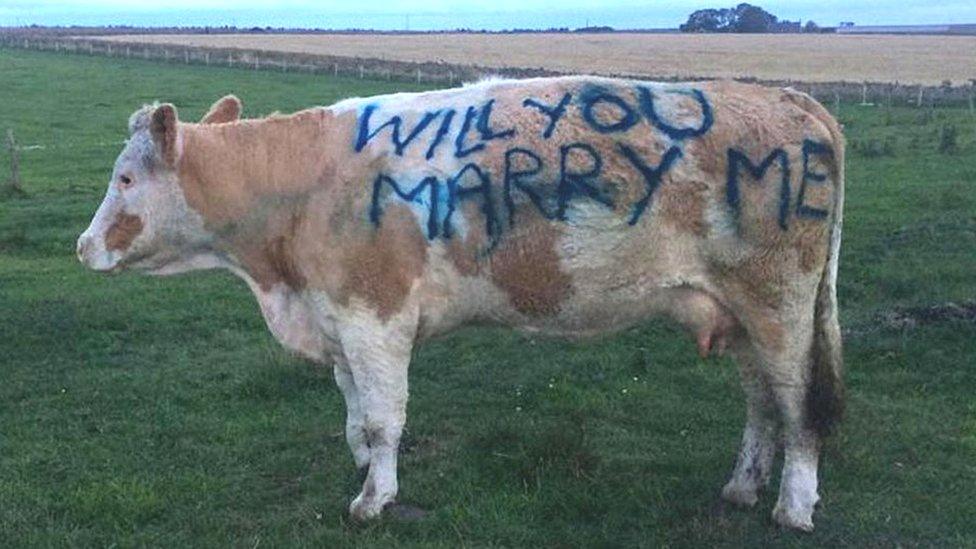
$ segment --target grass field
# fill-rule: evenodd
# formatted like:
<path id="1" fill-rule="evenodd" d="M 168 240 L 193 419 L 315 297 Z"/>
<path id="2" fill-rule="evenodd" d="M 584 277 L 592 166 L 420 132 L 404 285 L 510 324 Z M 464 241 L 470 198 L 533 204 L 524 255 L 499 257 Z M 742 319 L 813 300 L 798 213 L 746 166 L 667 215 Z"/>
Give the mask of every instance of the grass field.
<path id="1" fill-rule="evenodd" d="M 400 467 L 402 499 L 432 511 L 422 522 L 350 524 L 344 510 L 359 486 L 342 434 L 344 410 L 330 373 L 289 357 L 273 342 L 244 283 L 224 273 L 202 273 L 172 278 L 104 277 L 85 271 L 74 258 L 74 242 L 100 201 L 131 110 L 157 98 L 177 103 L 184 119 L 195 119 L 223 93 L 238 93 L 251 116 L 414 86 L 409 84 L 0 50 L 0 128 L 13 127 L 22 144 L 44 146 L 23 151 L 22 165 L 29 198 L 0 198 L 0 546 L 333 547 L 408 546 L 438 547 L 887 546 L 976 546 L 973 493 L 976 482 L 976 324 L 924 307 L 973 299 L 976 275 L 976 123 L 965 110 L 847 108 L 840 114 L 851 143 L 840 291 L 850 386 L 849 418 L 824 451 L 818 528 L 812 536 L 780 531 L 769 519 L 778 479 L 755 510 L 722 507 L 717 496 L 732 464 L 744 418 L 743 398 L 730 362 L 698 360 L 690 340 L 668 323 L 650 323 L 618 335 L 580 343 L 531 339 L 505 330 L 467 329 L 421 348 L 412 367 L 412 400 Z"/>
<path id="2" fill-rule="evenodd" d="M 765 80 L 791 80 L 800 82 L 861 81 L 940 85 L 945 79 L 962 86 L 976 76 L 976 36 L 819 35 L 677 34 L 469 34 L 365 35 L 157 35 L 105 37 L 106 40 L 255 49 L 417 62 L 441 62 L 497 68 L 544 68 L 565 72 L 644 75 L 652 77 L 753 77 Z"/>

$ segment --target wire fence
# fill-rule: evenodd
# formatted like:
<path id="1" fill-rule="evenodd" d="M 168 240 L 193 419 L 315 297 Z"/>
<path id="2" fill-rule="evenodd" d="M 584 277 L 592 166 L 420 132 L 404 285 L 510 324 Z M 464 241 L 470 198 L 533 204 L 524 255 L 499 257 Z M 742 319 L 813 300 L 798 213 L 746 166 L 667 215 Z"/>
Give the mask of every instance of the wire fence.
<path id="1" fill-rule="evenodd" d="M 239 48 L 222 48 L 110 41 L 88 38 L 36 35 L 0 34 L 0 46 L 74 54 L 150 60 L 193 65 L 237 67 L 257 70 L 319 74 L 363 79 L 405 81 L 453 86 L 463 82 L 478 80 L 490 75 L 523 78 L 567 74 L 541 68 L 499 68 L 431 62 L 424 63 L 368 58 L 347 57 Z M 839 109 L 841 103 L 868 105 L 929 107 L 940 106 L 967 106 L 973 112 L 976 93 L 976 79 L 971 79 L 967 85 L 952 85 L 949 81 L 937 86 L 891 82 L 811 82 L 739 78 L 740 81 L 777 86 L 789 86 L 808 93 L 829 107 Z M 626 74 L 608 73 L 603 76 L 665 81 L 689 80 L 666 75 Z"/>

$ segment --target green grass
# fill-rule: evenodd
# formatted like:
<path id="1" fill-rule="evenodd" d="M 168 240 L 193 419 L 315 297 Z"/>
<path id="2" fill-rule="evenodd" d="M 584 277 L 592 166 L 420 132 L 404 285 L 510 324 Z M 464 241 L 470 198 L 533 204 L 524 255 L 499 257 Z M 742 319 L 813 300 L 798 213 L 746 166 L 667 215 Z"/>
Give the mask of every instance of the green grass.
<path id="1" fill-rule="evenodd" d="M 667 323 L 654 322 L 612 337 L 581 343 L 530 339 L 505 330 L 468 329 L 420 348 L 412 367 L 412 397 L 400 471 L 402 499 L 432 511 L 423 522 L 351 525 L 344 510 L 359 486 L 342 434 L 344 410 L 330 373 L 289 357 L 273 342 L 245 285 L 227 274 L 203 273 L 164 279 L 86 273 L 74 258 L 74 241 L 99 203 L 130 112 L 155 98 L 176 103 L 184 119 L 197 119 L 220 94 L 239 93 L 250 116 L 417 86 L 409 84 L 0 50 L 0 130 L 13 127 L 21 143 L 48 147 L 24 151 L 22 162 L 27 197 L 0 200 L 0 546 L 442 546 L 817 546 L 976 545 L 972 497 L 976 479 L 976 325 L 960 321 L 934 321 L 903 330 L 880 321 L 888 311 L 972 299 L 976 284 L 976 122 L 967 111 L 845 107 L 840 116 L 852 141 L 877 143 L 851 150 L 840 288 L 850 385 L 849 419 L 824 452 L 821 507 L 812 536 L 780 531 L 769 520 L 776 485 L 753 511 L 724 508 L 716 497 L 731 468 L 745 412 L 732 363 L 697 359 L 689 338 Z M 944 125 L 957 127 L 955 153 L 938 152 Z"/>

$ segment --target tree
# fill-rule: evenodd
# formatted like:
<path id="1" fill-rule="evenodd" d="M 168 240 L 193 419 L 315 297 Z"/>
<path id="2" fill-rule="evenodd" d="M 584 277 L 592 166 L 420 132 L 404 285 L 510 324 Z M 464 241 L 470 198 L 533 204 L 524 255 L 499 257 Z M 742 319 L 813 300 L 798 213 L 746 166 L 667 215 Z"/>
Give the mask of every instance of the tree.
<path id="1" fill-rule="evenodd" d="M 806 33 L 820 33 L 820 28 L 814 21 L 810 20 L 805 24 L 803 31 Z"/>
<path id="2" fill-rule="evenodd" d="M 727 32 L 746 33 L 767 32 L 777 21 L 777 17 L 767 12 L 760 7 L 746 3 L 742 3 L 735 7 L 728 9 L 704 9 L 693 12 L 689 17 L 687 22 L 679 27 L 682 32 Z"/>
<path id="3" fill-rule="evenodd" d="M 735 22 L 733 26 L 732 32 L 743 33 L 760 33 L 767 32 L 773 24 L 777 23 L 777 18 L 759 7 L 745 3 L 741 3 L 735 9 Z"/>
<path id="4" fill-rule="evenodd" d="M 704 9 L 693 12 L 686 23 L 681 25 L 679 28 L 682 32 L 726 32 L 723 23 L 723 18 L 719 12 L 728 10 Z"/>

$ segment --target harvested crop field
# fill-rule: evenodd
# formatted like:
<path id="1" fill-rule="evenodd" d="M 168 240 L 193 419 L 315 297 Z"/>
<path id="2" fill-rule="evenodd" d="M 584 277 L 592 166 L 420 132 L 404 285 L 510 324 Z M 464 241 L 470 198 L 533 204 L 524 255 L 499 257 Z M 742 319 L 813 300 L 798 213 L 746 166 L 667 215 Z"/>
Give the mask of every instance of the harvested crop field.
<path id="1" fill-rule="evenodd" d="M 113 41 L 249 49 L 416 62 L 433 62 L 501 68 L 543 68 L 557 71 L 687 78 L 702 77 L 752 77 L 764 80 L 791 80 L 803 82 L 859 81 L 938 85 L 947 80 L 958 86 L 976 77 L 976 36 L 819 35 L 707 35 L 614 33 L 610 34 L 434 34 L 196 35 L 122 35 L 102 38 Z"/>

